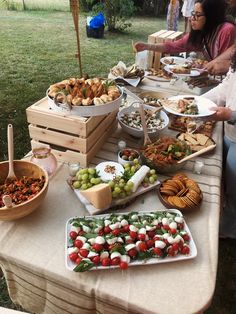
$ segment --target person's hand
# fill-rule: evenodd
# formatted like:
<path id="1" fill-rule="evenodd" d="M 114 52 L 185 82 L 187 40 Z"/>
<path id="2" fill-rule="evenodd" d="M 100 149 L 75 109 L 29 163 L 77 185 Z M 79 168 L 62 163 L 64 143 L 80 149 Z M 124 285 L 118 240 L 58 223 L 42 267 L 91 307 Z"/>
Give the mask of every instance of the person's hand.
<path id="1" fill-rule="evenodd" d="M 212 121 L 213 120 L 220 121 L 225 121 L 230 120 L 231 114 L 232 114 L 232 110 L 230 108 L 226 107 L 215 107 L 210 109 L 216 111 L 214 115 L 211 116 Z"/>
<path id="2" fill-rule="evenodd" d="M 143 42 L 138 42 L 134 44 L 134 47 L 138 53 L 139 52 L 142 51 L 147 50 L 147 44 Z"/>
<path id="3" fill-rule="evenodd" d="M 230 65 L 230 60 L 228 59 L 223 59 L 219 60 L 215 59 L 205 65 L 204 69 L 208 71 L 211 75 L 222 75 L 227 73 L 229 69 Z"/>

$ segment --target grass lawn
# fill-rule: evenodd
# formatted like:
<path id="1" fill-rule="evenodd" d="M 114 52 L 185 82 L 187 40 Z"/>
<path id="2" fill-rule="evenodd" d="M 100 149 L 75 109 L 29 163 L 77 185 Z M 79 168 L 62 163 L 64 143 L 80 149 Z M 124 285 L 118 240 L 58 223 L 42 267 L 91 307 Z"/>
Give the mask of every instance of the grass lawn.
<path id="1" fill-rule="evenodd" d="M 78 61 L 74 56 L 76 52 L 76 41 L 72 18 L 70 12 L 30 11 L 21 12 L 11 11 L 0 11 L 0 36 L 1 40 L 0 49 L 0 138 L 0 161 L 7 159 L 6 131 L 8 123 L 12 123 L 14 127 L 15 159 L 22 158 L 30 149 L 30 142 L 25 111 L 27 107 L 45 96 L 46 91 L 50 84 L 71 77 L 79 77 Z M 88 73 L 90 77 L 97 76 L 106 77 L 110 69 L 120 60 L 129 65 L 135 62 L 131 47 L 131 41 L 146 40 L 148 35 L 160 29 L 165 29 L 165 19 L 149 18 L 136 18 L 132 20 L 133 26 L 128 32 L 121 34 L 109 34 L 105 32 L 104 39 L 87 38 L 85 29 L 86 21 L 85 16 L 80 18 L 80 32 L 83 73 Z M 235 241 L 220 241 L 219 254 L 219 266 L 216 290 L 212 305 L 206 313 L 232 314 L 236 305 L 236 264 Z M 0 306 L 15 308 L 8 296 L 3 276 L 0 280 Z M 179 29 L 183 29 L 182 21 Z"/>

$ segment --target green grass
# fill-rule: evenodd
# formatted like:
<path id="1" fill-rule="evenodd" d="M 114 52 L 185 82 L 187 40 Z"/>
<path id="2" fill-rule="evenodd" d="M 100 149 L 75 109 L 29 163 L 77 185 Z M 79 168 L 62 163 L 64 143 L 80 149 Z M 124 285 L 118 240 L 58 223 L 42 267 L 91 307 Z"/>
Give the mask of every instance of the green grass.
<path id="1" fill-rule="evenodd" d="M 12 123 L 14 127 L 15 159 L 21 158 L 31 149 L 25 110 L 28 106 L 45 96 L 46 89 L 53 83 L 69 77 L 80 76 L 78 62 L 74 56 L 76 52 L 76 41 L 72 17 L 69 12 L 36 11 L 0 11 L 0 36 L 1 40 L 0 51 L 0 152 L 0 161 L 7 159 L 6 131 L 8 123 Z M 165 29 L 165 19 L 149 18 L 136 18 L 132 20 L 133 26 L 128 32 L 121 34 L 110 34 L 106 32 L 104 39 L 87 38 L 85 29 L 86 16 L 80 18 L 80 29 L 81 49 L 83 72 L 92 76 L 107 76 L 109 69 L 121 60 L 129 65 L 135 62 L 131 47 L 131 41 L 146 40 L 148 35 L 160 29 Z M 220 241 L 219 268 L 215 295 L 210 309 L 205 312 L 208 314 L 232 314 L 236 305 L 236 277 L 236 261 L 235 241 Z M 3 276 L 0 280 L 0 306 L 17 308 L 10 302 Z M 183 29 L 182 21 L 179 29 Z"/>

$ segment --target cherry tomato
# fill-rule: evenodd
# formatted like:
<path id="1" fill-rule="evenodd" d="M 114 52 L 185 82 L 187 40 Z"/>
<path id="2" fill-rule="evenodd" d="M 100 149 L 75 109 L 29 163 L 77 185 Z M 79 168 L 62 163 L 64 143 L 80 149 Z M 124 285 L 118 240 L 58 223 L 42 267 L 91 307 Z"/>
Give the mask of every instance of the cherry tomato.
<path id="1" fill-rule="evenodd" d="M 178 230 L 179 229 L 181 230 L 184 229 L 184 223 L 177 223 Z"/>
<path id="2" fill-rule="evenodd" d="M 155 231 L 153 230 L 149 231 L 147 231 L 147 236 L 148 234 L 149 238 L 153 238 L 155 235 Z"/>
<path id="3" fill-rule="evenodd" d="M 80 230 L 78 234 L 80 236 L 82 236 L 86 233 L 82 230 Z"/>
<path id="4" fill-rule="evenodd" d="M 173 245 L 172 246 L 174 251 L 178 251 L 179 250 L 179 246 L 178 243 L 173 243 Z"/>
<path id="5" fill-rule="evenodd" d="M 133 231 L 130 231 L 130 236 L 132 239 L 136 239 L 137 237 L 137 233 Z"/>
<path id="6" fill-rule="evenodd" d="M 170 228 L 169 232 L 172 234 L 176 234 L 177 230 L 174 228 Z"/>
<path id="7" fill-rule="evenodd" d="M 126 270 L 128 267 L 128 263 L 123 261 L 122 262 L 121 261 L 119 265 L 122 270 Z"/>
<path id="8" fill-rule="evenodd" d="M 173 246 L 169 246 L 168 251 L 168 256 L 175 256 L 176 254 L 175 249 L 174 251 Z"/>
<path id="9" fill-rule="evenodd" d="M 104 234 L 104 230 L 102 229 L 98 232 L 99 236 L 103 236 Z"/>
<path id="10" fill-rule="evenodd" d="M 162 239 L 157 235 L 155 235 L 153 240 L 156 241 Z"/>
<path id="11" fill-rule="evenodd" d="M 111 262 L 110 258 L 104 258 L 104 260 L 103 258 L 101 262 L 102 266 L 108 266 L 112 263 Z"/>
<path id="12" fill-rule="evenodd" d="M 148 248 L 150 248 L 154 246 L 155 242 L 153 239 L 150 239 L 146 241 L 146 244 Z"/>
<path id="13" fill-rule="evenodd" d="M 167 231 L 170 229 L 169 225 L 163 225 L 162 228 Z"/>
<path id="14" fill-rule="evenodd" d="M 70 231 L 69 235 L 71 239 L 74 239 L 72 240 L 76 239 L 76 238 L 78 234 L 74 231 Z"/>
<path id="15" fill-rule="evenodd" d="M 118 236 L 120 233 L 120 229 L 117 228 L 117 229 L 112 230 L 112 234 L 115 236 Z"/>
<path id="16" fill-rule="evenodd" d="M 153 248 L 153 253 L 158 256 L 159 256 L 159 257 L 163 255 L 163 254 L 160 248 L 155 248 L 157 247 Z"/>
<path id="17" fill-rule="evenodd" d="M 137 236 L 138 240 L 143 241 L 145 241 L 146 237 L 146 235 L 144 234 L 138 234 Z"/>
<path id="18" fill-rule="evenodd" d="M 80 264 L 82 260 L 82 258 L 78 256 L 77 255 L 77 259 L 75 261 L 76 264 Z"/>
<path id="19" fill-rule="evenodd" d="M 83 245 L 83 242 L 80 240 L 78 239 L 74 241 L 74 246 L 75 246 L 80 249 Z"/>
<path id="20" fill-rule="evenodd" d="M 129 230 L 129 225 L 128 224 L 123 227 L 125 233 L 126 231 L 128 234 Z"/>
<path id="21" fill-rule="evenodd" d="M 139 250 L 142 252 L 146 252 L 147 250 L 147 246 L 145 242 L 140 242 L 138 245 Z"/>
<path id="22" fill-rule="evenodd" d="M 94 243 L 92 246 L 92 248 L 97 252 L 101 252 L 99 251 L 103 250 L 103 245 L 102 244 Z"/>
<path id="23" fill-rule="evenodd" d="M 134 247 L 132 250 L 131 248 L 128 252 L 128 255 L 133 258 L 137 255 L 137 251 Z"/>
<path id="24" fill-rule="evenodd" d="M 89 252 L 88 250 L 80 248 L 82 249 L 79 250 L 79 254 L 83 257 L 86 258 L 88 256 Z"/>
<path id="25" fill-rule="evenodd" d="M 105 234 L 109 234 L 111 231 L 111 230 L 109 226 L 105 226 L 104 228 L 104 232 Z"/>
<path id="26" fill-rule="evenodd" d="M 71 261 L 75 262 L 78 257 L 78 254 L 76 253 L 71 253 L 70 252 L 69 257 Z"/>
<path id="27" fill-rule="evenodd" d="M 93 263 L 97 265 L 100 264 L 100 256 L 94 256 L 91 260 Z"/>
<path id="28" fill-rule="evenodd" d="M 190 252 L 190 248 L 187 246 L 183 246 L 181 250 L 181 253 L 185 255 L 189 254 Z"/>
<path id="29" fill-rule="evenodd" d="M 119 265 L 120 263 L 120 257 L 116 257 L 111 260 L 111 265 Z"/>
<path id="30" fill-rule="evenodd" d="M 185 241 L 189 241 L 190 239 L 189 235 L 188 234 L 184 234 L 182 237 Z"/>

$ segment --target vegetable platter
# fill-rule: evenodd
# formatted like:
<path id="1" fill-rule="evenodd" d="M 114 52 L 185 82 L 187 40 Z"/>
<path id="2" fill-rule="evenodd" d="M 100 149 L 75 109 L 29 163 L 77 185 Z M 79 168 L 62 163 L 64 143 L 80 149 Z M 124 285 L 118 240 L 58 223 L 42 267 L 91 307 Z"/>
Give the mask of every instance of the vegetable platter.
<path id="1" fill-rule="evenodd" d="M 71 218 L 67 221 L 66 228 L 65 263 L 67 268 L 72 271 L 79 272 L 83 272 L 89 270 L 94 270 L 118 268 L 124 270 L 131 266 L 158 264 L 192 259 L 197 256 L 197 249 L 189 229 L 180 211 L 176 209 L 158 210 L 151 212 L 134 212 L 93 216 Z"/>

